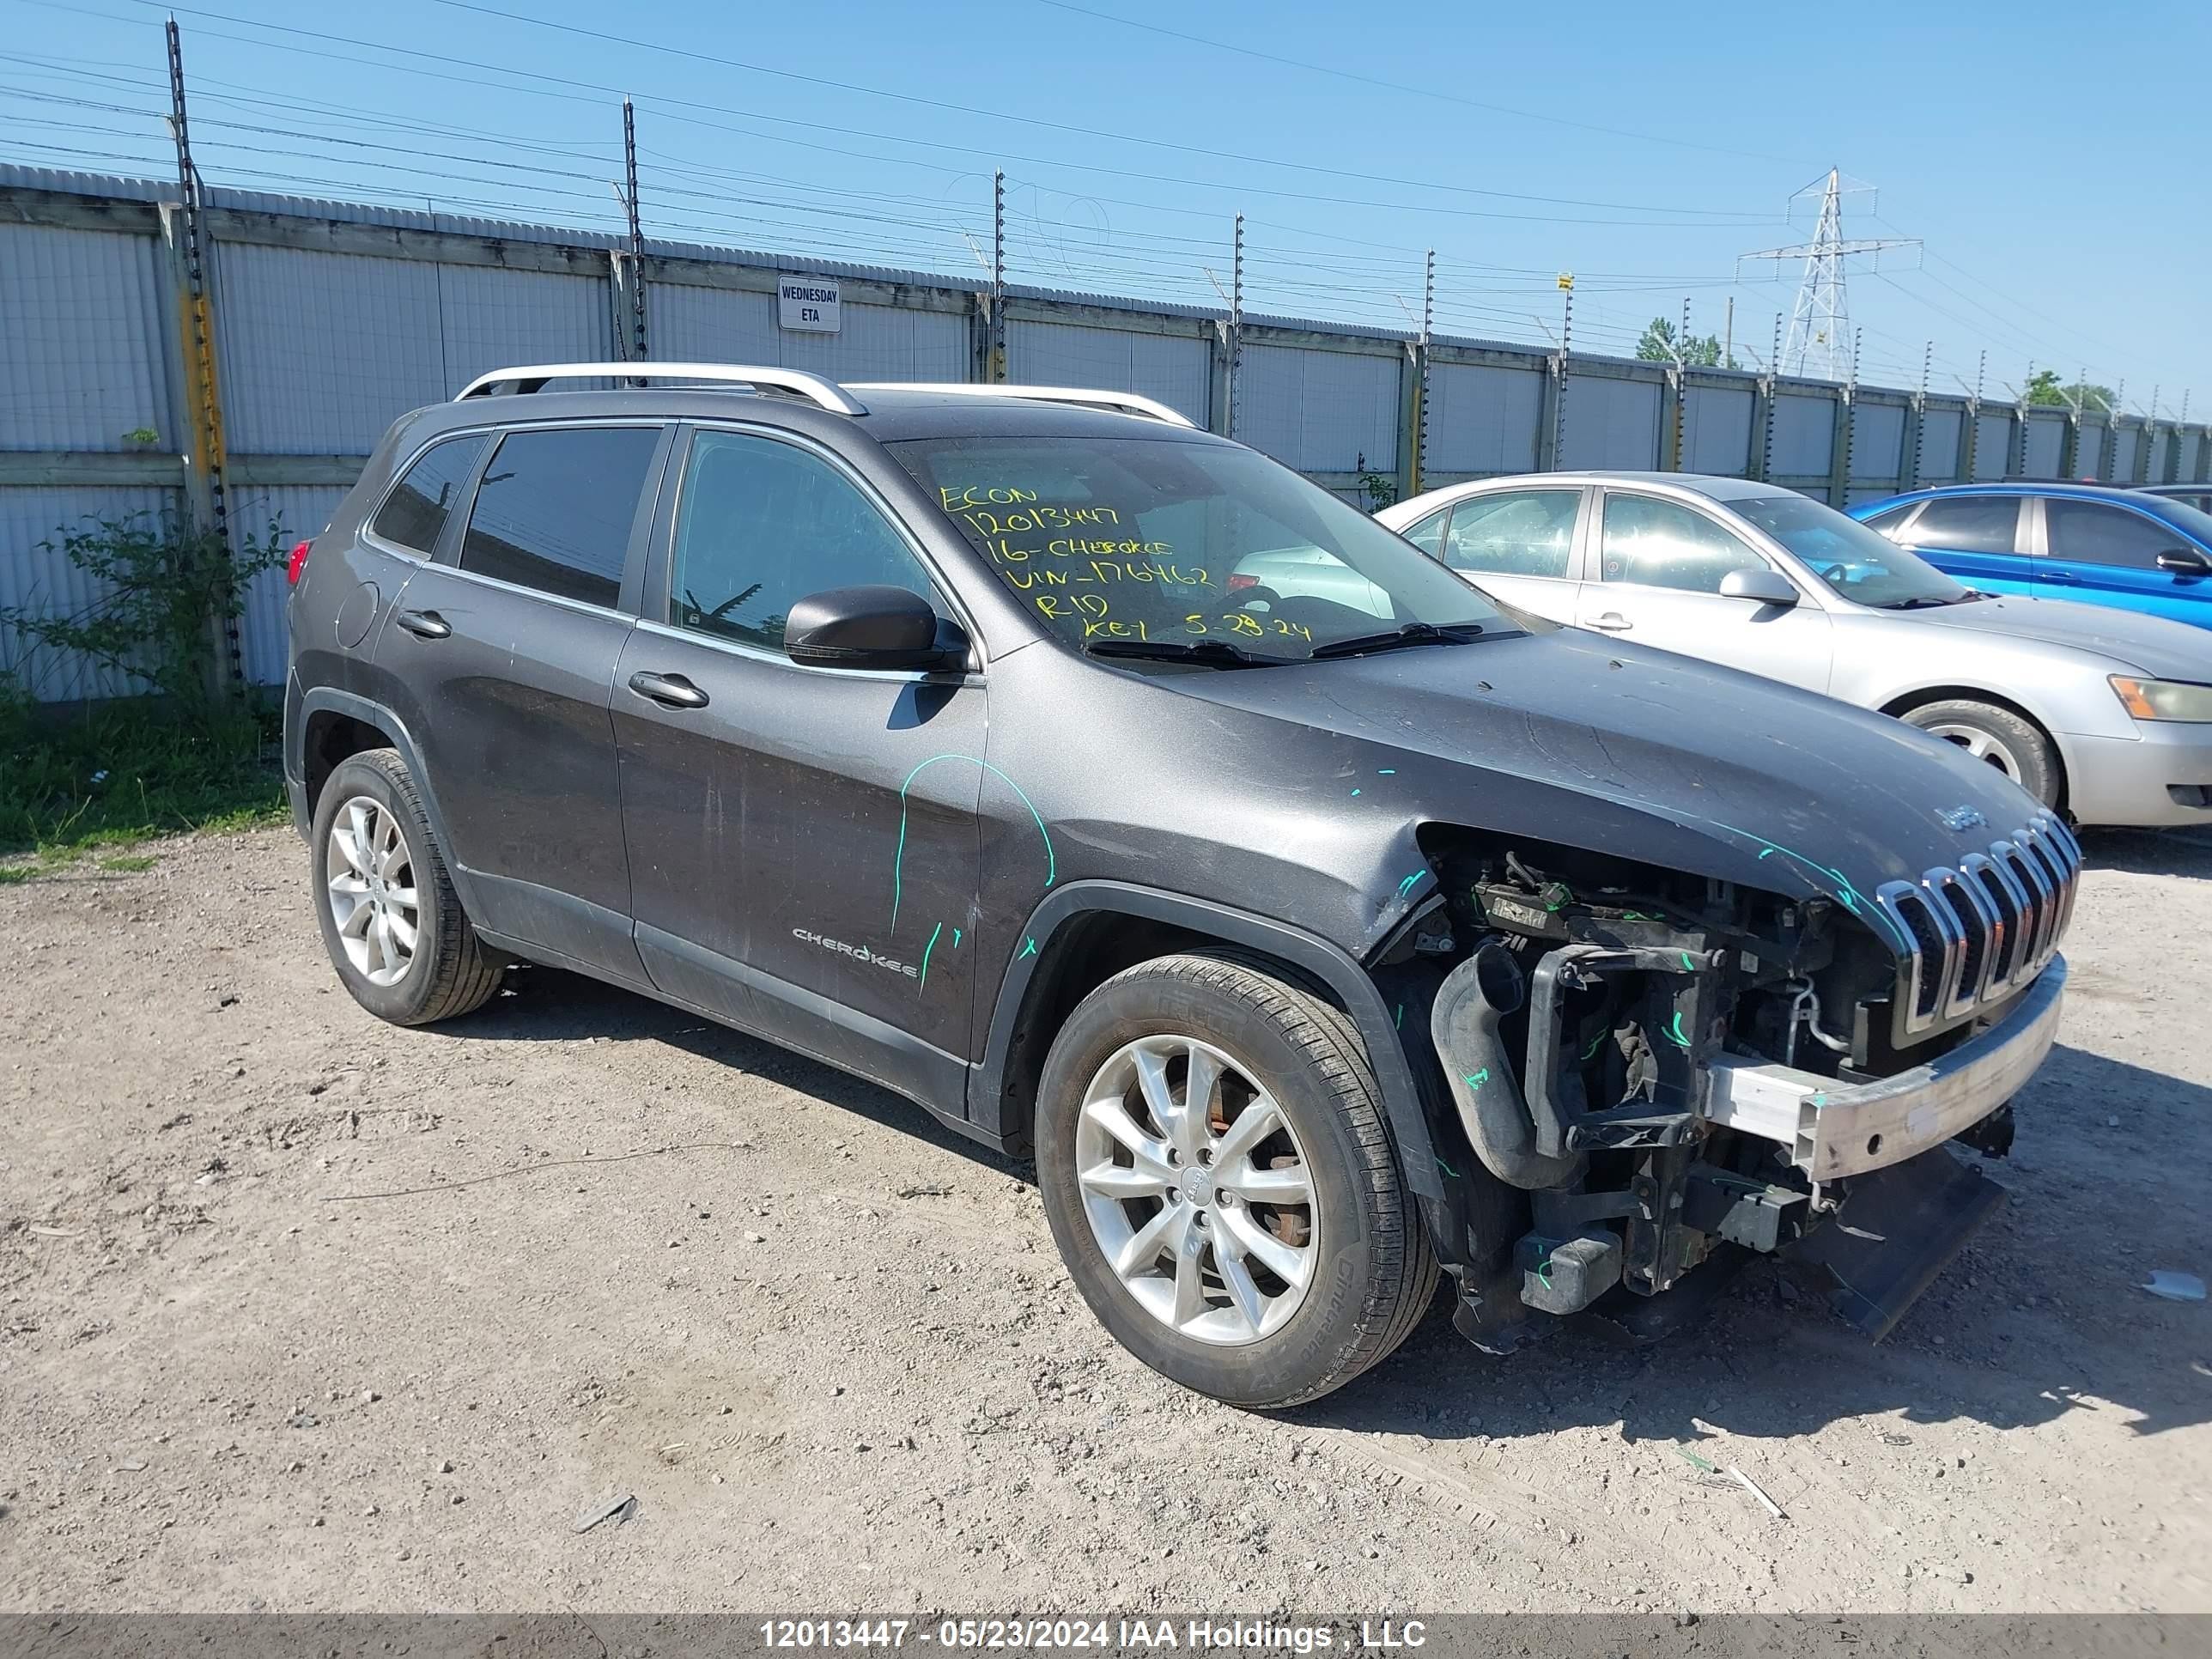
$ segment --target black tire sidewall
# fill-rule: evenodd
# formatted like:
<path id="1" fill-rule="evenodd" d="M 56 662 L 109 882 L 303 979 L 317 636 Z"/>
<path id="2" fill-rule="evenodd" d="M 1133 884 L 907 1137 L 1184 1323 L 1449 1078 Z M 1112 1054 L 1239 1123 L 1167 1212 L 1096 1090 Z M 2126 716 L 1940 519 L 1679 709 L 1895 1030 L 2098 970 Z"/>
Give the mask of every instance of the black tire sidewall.
<path id="1" fill-rule="evenodd" d="M 2059 768 L 2053 745 L 2033 723 L 2003 708 L 1963 698 L 1928 704 L 1905 713 L 1906 722 L 1923 730 L 1934 724 L 1975 726 L 1998 740 L 2020 759 L 2019 787 L 2048 808 L 2057 805 L 2059 793 Z"/>
<path id="2" fill-rule="evenodd" d="M 1145 1363 L 1178 1383 L 1229 1403 L 1260 1407 L 1293 1402 L 1346 1379 L 1346 1356 L 1360 1341 L 1379 1265 L 1375 1242 L 1385 1222 L 1374 1200 L 1370 1156 L 1356 1139 L 1339 1099 L 1281 1029 L 1247 1003 L 1218 986 L 1141 972 L 1112 980 L 1080 1005 L 1055 1040 L 1039 1086 L 1036 1147 L 1039 1185 L 1055 1243 L 1079 1292 L 1115 1339 Z M 1073 1141 L 1085 1088 L 1111 1054 L 1139 1037 L 1174 1033 L 1198 1036 L 1231 1054 L 1273 1096 L 1291 1122 L 1319 1196 L 1320 1262 L 1304 1300 L 1280 1332 L 1239 1347 L 1204 1343 L 1172 1330 L 1145 1310 L 1124 1288 L 1091 1231 L 1076 1177 Z"/>
<path id="3" fill-rule="evenodd" d="M 312 896 L 325 949 L 346 989 L 368 1012 L 396 1024 L 416 1024 L 439 990 L 445 930 L 459 920 L 446 894 L 430 826 L 417 805 L 398 785 L 384 766 L 359 755 L 339 764 L 324 785 L 314 818 L 309 855 Z M 376 986 L 355 969 L 344 952 L 326 895 L 325 860 L 334 821 L 346 803 L 356 798 L 369 798 L 394 815 L 404 830 L 417 896 L 417 942 L 410 970 L 392 986 Z"/>

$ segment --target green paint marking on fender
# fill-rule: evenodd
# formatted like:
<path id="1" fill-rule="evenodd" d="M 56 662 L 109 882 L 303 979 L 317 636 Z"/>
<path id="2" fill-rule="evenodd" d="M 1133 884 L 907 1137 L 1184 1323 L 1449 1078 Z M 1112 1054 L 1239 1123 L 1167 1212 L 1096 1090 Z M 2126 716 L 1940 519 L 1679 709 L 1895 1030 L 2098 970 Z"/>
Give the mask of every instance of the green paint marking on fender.
<path id="1" fill-rule="evenodd" d="M 915 778 L 926 769 L 945 761 L 964 761 L 1003 781 L 1030 811 L 1042 837 L 1048 864 L 1043 883 L 1047 889 L 1054 885 L 1056 878 L 1056 860 L 1048 830 L 1037 808 L 1020 786 L 1000 769 L 976 757 L 950 752 L 928 757 L 913 768 L 903 781 L 900 787 L 901 818 L 894 860 L 890 931 L 895 934 L 902 890 L 902 856 L 908 830 L 909 803 L 907 795 Z"/>
<path id="2" fill-rule="evenodd" d="M 962 942 L 963 933 L 961 929 L 955 928 L 953 937 L 953 948 L 958 949 Z"/>
<path id="3" fill-rule="evenodd" d="M 1580 1058 L 1586 1061 L 1595 1056 L 1605 1041 L 1605 1033 L 1601 1032 L 1583 1053 Z"/>
<path id="4" fill-rule="evenodd" d="M 1434 1160 L 1445 1175 L 1454 1179 L 1459 1179 L 1459 1173 L 1449 1166 L 1440 1156 L 1437 1156 Z"/>
<path id="5" fill-rule="evenodd" d="M 1025 939 L 1024 948 L 1017 957 L 1018 961 L 1036 953 L 1036 943 L 1032 936 Z"/>
<path id="6" fill-rule="evenodd" d="M 1376 775 L 1380 776 L 1395 775 L 1395 769 L 1380 769 Z"/>
<path id="7" fill-rule="evenodd" d="M 1681 963 L 1686 972 L 1696 973 L 1697 966 L 1690 954 L 1686 951 L 1680 953 Z"/>
<path id="8" fill-rule="evenodd" d="M 1486 1082 L 1490 1075 L 1488 1068 L 1484 1066 L 1474 1073 L 1466 1075 L 1463 1080 L 1471 1087 L 1478 1089 Z"/>
<path id="9" fill-rule="evenodd" d="M 1361 788 L 1354 787 L 1350 792 L 1352 797 L 1356 798 L 1362 793 Z"/>
<path id="10" fill-rule="evenodd" d="M 1398 896 L 1404 898 L 1428 872 L 1423 871 L 1417 871 L 1405 877 L 1398 885 Z"/>
<path id="11" fill-rule="evenodd" d="M 1397 1005 L 1395 1012 L 1394 1024 L 1398 1029 L 1402 1030 L 1403 1014 L 1404 1011 L 1403 1005 Z"/>
<path id="12" fill-rule="evenodd" d="M 931 953 L 944 926 L 941 921 L 936 925 L 927 944 L 919 966 L 918 989 L 926 988 L 927 978 Z"/>
<path id="13" fill-rule="evenodd" d="M 1686 1049 L 1691 1046 L 1690 1040 L 1681 1030 L 1681 1013 L 1678 1011 L 1674 1013 L 1672 1024 L 1666 1033 L 1669 1039 L 1674 1042 L 1680 1047 Z"/>

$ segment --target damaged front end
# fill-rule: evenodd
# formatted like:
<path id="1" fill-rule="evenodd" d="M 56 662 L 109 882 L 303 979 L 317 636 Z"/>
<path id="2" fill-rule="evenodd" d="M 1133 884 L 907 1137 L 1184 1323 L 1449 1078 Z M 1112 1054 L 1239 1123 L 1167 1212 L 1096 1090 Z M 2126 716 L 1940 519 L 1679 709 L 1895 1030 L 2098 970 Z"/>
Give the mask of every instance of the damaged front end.
<path id="1" fill-rule="evenodd" d="M 2081 862 L 2065 829 L 2041 814 L 2013 836 L 1948 868 L 1881 889 L 1881 930 L 1832 898 L 1799 899 L 1584 852 L 1431 825 L 1422 841 L 1439 890 L 1382 951 L 1375 976 L 1399 1005 L 1407 1050 L 1427 1077 L 1431 1137 L 1468 1160 L 1440 1155 L 1445 1194 L 1435 1234 L 1460 1286 L 1459 1328 L 1486 1350 L 1508 1352 L 1542 1328 L 1529 1315 L 1598 1313 L 1633 1337 L 1655 1334 L 1698 1296 L 1673 1293 L 1694 1268 L 1717 1285 L 1723 1263 L 1786 1249 L 1835 1273 L 1839 1309 L 1875 1339 L 1886 1334 L 2003 1195 L 1944 1143 L 2001 1156 L 2011 1140 L 2010 1099 L 2049 1051 L 2066 975 L 2058 951 Z"/>

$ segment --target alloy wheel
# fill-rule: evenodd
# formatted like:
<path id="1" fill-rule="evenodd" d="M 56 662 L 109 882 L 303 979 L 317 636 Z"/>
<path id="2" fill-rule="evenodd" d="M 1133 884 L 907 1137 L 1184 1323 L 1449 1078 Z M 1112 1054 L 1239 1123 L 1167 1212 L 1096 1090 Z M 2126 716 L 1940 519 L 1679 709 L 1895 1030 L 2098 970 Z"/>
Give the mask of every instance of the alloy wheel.
<path id="1" fill-rule="evenodd" d="M 339 940 L 353 969 L 374 986 L 386 987 L 398 983 L 412 968 L 419 939 L 420 910 L 410 848 L 398 818 L 386 805 L 366 795 L 346 800 L 334 818 L 323 863 L 327 900 Z"/>
<path id="2" fill-rule="evenodd" d="M 1152 1316 L 1187 1337 L 1219 1346 L 1244 1345 L 1273 1334 L 1297 1312 L 1316 1275 L 1321 1217 L 1313 1171 L 1285 1113 L 1249 1070 L 1228 1053 L 1193 1036 L 1161 1033 L 1127 1043 L 1101 1065 L 1085 1091 L 1076 1130 L 1075 1167 L 1086 1219 L 1108 1265 L 1133 1298 Z"/>

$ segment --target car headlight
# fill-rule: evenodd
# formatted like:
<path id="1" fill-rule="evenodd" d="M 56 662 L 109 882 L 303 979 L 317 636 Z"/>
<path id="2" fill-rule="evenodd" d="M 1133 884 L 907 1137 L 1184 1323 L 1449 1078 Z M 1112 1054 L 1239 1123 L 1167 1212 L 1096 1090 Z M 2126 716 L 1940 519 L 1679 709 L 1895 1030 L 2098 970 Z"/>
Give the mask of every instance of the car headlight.
<path id="1" fill-rule="evenodd" d="M 2127 676 L 2109 676 L 2111 685 L 2130 715 L 2138 720 L 2212 723 L 2212 685 L 2137 678 Z"/>

